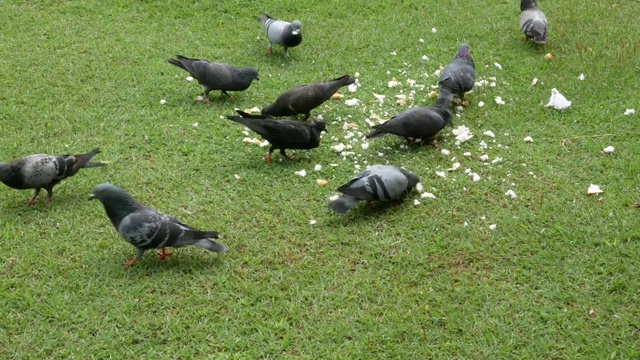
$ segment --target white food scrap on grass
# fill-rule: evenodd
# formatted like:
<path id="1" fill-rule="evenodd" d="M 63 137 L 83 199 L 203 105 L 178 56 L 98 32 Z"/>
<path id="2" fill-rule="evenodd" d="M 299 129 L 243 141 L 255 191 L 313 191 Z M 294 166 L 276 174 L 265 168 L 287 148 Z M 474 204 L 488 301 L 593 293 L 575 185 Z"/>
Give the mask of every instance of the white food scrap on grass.
<path id="1" fill-rule="evenodd" d="M 549 107 L 553 107 L 554 109 L 561 110 L 568 109 L 566 108 L 570 107 L 572 102 L 567 100 L 555 87 L 551 91 L 551 95 L 549 101 L 549 103 L 544 106 Z"/>
<path id="2" fill-rule="evenodd" d="M 481 101 L 480 102 L 479 101 L 477 105 L 478 107 L 482 107 L 486 104 L 482 101 Z"/>
<path id="3" fill-rule="evenodd" d="M 397 55 L 396 51 L 394 51 L 390 53 L 392 56 L 396 56 Z"/>
<path id="4" fill-rule="evenodd" d="M 436 99 L 438 97 L 438 93 L 434 91 L 430 91 L 432 92 L 429 92 L 428 96 L 433 99 Z"/>
<path id="5" fill-rule="evenodd" d="M 635 109 L 626 109 L 624 113 L 625 116 L 627 116 L 635 114 Z"/>
<path id="6" fill-rule="evenodd" d="M 420 43 L 424 43 L 424 39 L 420 38 L 419 41 Z"/>
<path id="7" fill-rule="evenodd" d="M 585 77 L 584 73 L 581 73 L 578 78 L 581 82 L 582 81 L 586 78 Z"/>
<path id="8" fill-rule="evenodd" d="M 189 81 L 190 82 L 194 80 L 194 78 L 190 76 L 188 76 L 187 78 L 186 76 L 186 81 Z"/>
<path id="9" fill-rule="evenodd" d="M 330 197 L 329 198 L 330 201 L 334 201 L 338 199 L 339 197 L 339 195 L 333 195 Z"/>
<path id="10" fill-rule="evenodd" d="M 502 158 L 501 157 L 497 157 L 490 162 L 493 164 L 503 161 L 502 160 Z"/>
<path id="11" fill-rule="evenodd" d="M 167 101 L 165 99 L 161 99 L 160 102 L 161 106 L 162 105 L 166 104 Z"/>
<path id="12" fill-rule="evenodd" d="M 360 145 L 363 150 L 367 150 L 369 147 L 369 143 L 367 142 L 362 142 Z"/>
<path id="13" fill-rule="evenodd" d="M 616 149 L 612 146 L 609 146 L 605 147 L 602 151 L 606 153 L 613 153 L 615 150 Z"/>
<path id="14" fill-rule="evenodd" d="M 465 152 L 464 151 L 463 156 L 467 157 L 472 155 L 471 152 Z"/>
<path id="15" fill-rule="evenodd" d="M 351 99 L 345 100 L 345 104 L 348 106 L 354 106 L 358 104 L 358 100 L 357 98 L 353 98 Z"/>
<path id="16" fill-rule="evenodd" d="M 502 68 L 501 64 L 500 64 L 496 62 L 494 62 L 494 65 L 497 69 L 502 70 Z"/>
<path id="17" fill-rule="evenodd" d="M 338 92 L 334 93 L 330 98 L 330 100 L 338 100 L 344 98 L 344 95 Z"/>
<path id="18" fill-rule="evenodd" d="M 436 28 L 432 28 L 431 31 L 432 33 L 436 33 L 437 31 L 437 29 Z"/>
<path id="19" fill-rule="evenodd" d="M 233 175 L 236 180 L 237 180 L 241 179 L 240 175 L 236 174 Z"/>
<path id="20" fill-rule="evenodd" d="M 456 162 L 457 163 L 453 163 L 451 168 L 447 169 L 449 171 L 454 171 L 458 169 L 459 167 L 460 169 L 461 164 Z"/>
<path id="21" fill-rule="evenodd" d="M 477 173 L 473 172 L 470 175 L 472 176 L 472 180 L 475 182 L 479 181 L 481 178 Z"/>
<path id="22" fill-rule="evenodd" d="M 423 55 L 422 58 L 422 60 L 428 61 L 430 59 L 425 55 Z"/>
<path id="23" fill-rule="evenodd" d="M 388 87 L 390 88 L 394 88 L 400 86 L 401 86 L 401 82 L 397 81 L 397 80 L 394 76 L 391 81 L 388 82 Z"/>
<path id="24" fill-rule="evenodd" d="M 533 138 L 530 136 L 528 136 L 524 138 L 523 141 L 529 143 L 533 143 Z"/>
<path id="25" fill-rule="evenodd" d="M 496 104 L 501 105 L 505 105 L 505 103 L 501 97 L 499 96 L 498 95 L 495 99 Z"/>
<path id="26" fill-rule="evenodd" d="M 480 160 L 483 160 L 481 161 L 486 162 L 489 158 L 490 157 L 486 154 L 484 154 L 480 156 Z"/>
<path id="27" fill-rule="evenodd" d="M 303 169 L 304 170 L 296 171 L 295 174 L 299 176 L 304 177 L 306 176 L 306 171 Z"/>
<path id="28" fill-rule="evenodd" d="M 253 114 L 254 113 L 260 113 L 261 111 L 258 107 L 254 106 L 255 107 L 249 108 L 244 110 L 245 113 Z"/>
<path id="29" fill-rule="evenodd" d="M 323 179 L 317 179 L 316 181 L 317 185 L 322 186 L 320 187 L 327 185 L 328 183 L 328 181 Z"/>
<path id="30" fill-rule="evenodd" d="M 588 188 L 587 194 L 590 195 L 599 194 L 603 192 L 603 191 L 599 186 L 594 184 L 590 184 Z"/>
<path id="31" fill-rule="evenodd" d="M 489 224 L 489 229 L 491 230 L 495 230 L 497 227 L 497 225 L 495 224 L 491 224 L 490 226 Z"/>
<path id="32" fill-rule="evenodd" d="M 532 81 L 531 85 L 533 86 L 537 84 L 538 82 L 538 78 L 534 78 Z"/>
<path id="33" fill-rule="evenodd" d="M 265 147 L 269 145 L 269 142 L 266 140 L 263 141 L 258 144 L 261 147 Z"/>
<path id="34" fill-rule="evenodd" d="M 357 90 L 358 86 L 357 79 L 356 82 L 352 84 L 350 84 L 347 88 L 350 93 L 355 93 Z"/>
<path id="35" fill-rule="evenodd" d="M 359 72 L 355 72 L 354 77 L 357 78 L 361 75 L 360 74 Z"/>
<path id="36" fill-rule="evenodd" d="M 441 154 L 446 155 L 450 155 L 450 151 L 446 149 L 442 149 L 441 152 Z"/>
<path id="37" fill-rule="evenodd" d="M 345 150 L 346 146 L 342 143 L 340 143 L 331 147 L 332 150 L 339 153 Z"/>
<path id="38" fill-rule="evenodd" d="M 514 191 L 512 190 L 507 190 L 507 192 L 505 192 L 505 195 L 511 197 L 513 199 L 515 199 L 517 197 Z"/>
<path id="39" fill-rule="evenodd" d="M 197 96 L 196 96 L 195 100 L 198 101 L 202 101 L 204 99 L 203 96 L 199 95 Z"/>
<path id="40" fill-rule="evenodd" d="M 421 194 L 421 198 L 427 198 L 436 199 L 436 196 L 434 194 L 427 192 L 425 192 Z"/>
<path id="41" fill-rule="evenodd" d="M 374 93 L 373 94 L 376 99 L 380 104 L 381 106 L 384 102 L 384 100 L 386 96 L 384 95 L 382 95 Z"/>
<path id="42" fill-rule="evenodd" d="M 415 206 L 420 205 L 420 201 L 418 199 L 414 199 L 414 204 Z"/>
<path id="43" fill-rule="evenodd" d="M 313 219 L 312 218 L 309 222 L 310 225 L 313 225 L 317 223 L 317 221 Z"/>
<path id="44" fill-rule="evenodd" d="M 196 122 L 193 124 L 192 125 L 196 130 L 198 128 L 199 124 L 200 123 Z"/>
<path id="45" fill-rule="evenodd" d="M 436 171 L 435 174 L 440 177 L 444 178 L 446 177 L 446 173 L 443 171 Z"/>
<path id="46" fill-rule="evenodd" d="M 254 138 L 252 138 L 246 137 L 242 139 L 242 142 L 250 144 L 260 145 L 261 143 L 260 139 Z"/>
<path id="47" fill-rule="evenodd" d="M 495 138 L 495 135 L 492 131 L 488 130 L 484 132 L 483 135 L 488 136 L 494 138 Z"/>
<path id="48" fill-rule="evenodd" d="M 470 140 L 473 136 L 470 131 L 469 128 L 463 125 L 461 125 L 451 131 L 456 136 L 456 140 L 460 143 L 466 142 L 466 141 Z"/>
<path id="49" fill-rule="evenodd" d="M 322 165 L 318 164 L 316 164 L 314 168 L 314 171 L 318 171 L 322 170 Z"/>

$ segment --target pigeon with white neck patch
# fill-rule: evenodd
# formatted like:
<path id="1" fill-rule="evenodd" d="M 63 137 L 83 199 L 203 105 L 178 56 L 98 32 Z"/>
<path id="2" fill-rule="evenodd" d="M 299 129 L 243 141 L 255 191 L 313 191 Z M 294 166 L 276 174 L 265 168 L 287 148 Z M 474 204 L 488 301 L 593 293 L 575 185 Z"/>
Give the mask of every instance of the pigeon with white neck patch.
<path id="1" fill-rule="evenodd" d="M 267 54 L 270 56 L 272 55 L 272 47 L 274 43 L 284 47 L 284 56 L 289 57 L 288 49 L 297 46 L 302 42 L 301 23 L 299 20 L 295 20 L 291 23 L 274 18 L 265 13 L 263 13 L 257 20 L 262 24 L 269 42 Z"/>
<path id="2" fill-rule="evenodd" d="M 140 204 L 123 189 L 111 184 L 102 184 L 95 187 L 89 199 L 97 199 L 101 201 L 109 218 L 116 229 L 123 238 L 137 249 L 135 257 L 123 264 L 128 267 L 136 263 L 143 255 L 146 250 L 163 248 L 159 253 L 161 261 L 172 254 L 165 251 L 165 247 L 180 247 L 191 245 L 204 248 L 217 253 L 224 253 L 229 250 L 222 244 L 211 240 L 220 237 L 217 231 L 200 231 L 158 211 Z"/>

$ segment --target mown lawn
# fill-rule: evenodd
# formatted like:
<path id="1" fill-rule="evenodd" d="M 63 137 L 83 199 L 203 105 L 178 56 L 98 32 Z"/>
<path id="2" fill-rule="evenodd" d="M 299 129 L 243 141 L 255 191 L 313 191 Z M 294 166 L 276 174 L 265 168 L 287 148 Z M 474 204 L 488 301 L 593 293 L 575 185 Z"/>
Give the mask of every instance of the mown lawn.
<path id="1" fill-rule="evenodd" d="M 638 1 L 538 1 L 550 22 L 549 43 L 541 47 L 525 42 L 518 28 L 518 1 L 352 1 L 271 1 L 267 4 L 234 1 L 7 1 L 1 7 L 2 40 L 0 44 L 0 156 L 3 161 L 34 153 L 83 153 L 99 145 L 103 151 L 95 159 L 110 161 L 109 167 L 85 170 L 56 187 L 52 205 L 25 206 L 31 192 L 0 187 L 0 310 L 0 358 L 241 358 L 471 358 L 636 358 L 640 356 L 639 263 L 639 173 L 638 115 L 623 116 L 626 109 L 640 110 L 640 44 L 637 25 Z M 223 118 L 234 110 L 265 106 L 290 86 L 359 72 L 360 87 L 342 100 L 329 101 L 311 113 L 326 120 L 329 128 L 317 150 L 292 152 L 298 160 L 264 162 L 267 149 L 242 142 L 244 128 Z M 118 237 L 99 203 L 87 201 L 91 188 L 106 181 L 122 186 L 140 201 L 197 227 L 220 231 L 230 252 L 220 257 L 198 248 L 181 248 L 163 263 L 151 251 L 131 269 L 121 266 L 136 250 Z M 393 136 L 362 142 L 370 121 L 385 119 L 410 107 L 433 105 L 429 93 L 437 82 L 436 70 L 451 61 L 461 41 L 470 44 L 478 79 L 488 81 L 466 96 L 471 104 L 454 118 L 454 128 L 465 124 L 475 136 L 458 146 L 448 127 L 433 146 L 409 146 Z M 326 206 L 329 196 L 359 168 L 376 163 L 392 163 L 416 172 L 435 200 L 411 193 L 401 206 L 384 209 L 360 205 L 344 216 L 334 215 Z M 188 74 L 166 62 L 176 54 L 259 68 L 261 80 L 229 101 L 213 91 L 210 106 L 194 100 L 203 87 L 185 80 Z M 286 60 L 277 45 L 271 58 L 265 57 L 267 42 L 256 18 L 263 10 L 284 20 L 302 20 L 304 40 Z M 543 107 L 555 87 L 574 104 L 563 112 Z M 343 156 L 330 148 L 342 142 L 355 154 Z M 587 196 L 589 184 L 600 185 L 603 194 Z M 399 93 L 410 96 L 406 106 L 395 105 Z M 358 98 L 357 106 L 346 106 L 344 99 Z M 404 86 L 388 88 L 393 77 Z M 481 176 L 475 182 L 465 168 Z M 387 96 L 382 105 L 373 93 Z M 457 161 L 461 168 L 447 172 Z M 305 169 L 305 178 L 293 173 Z"/>

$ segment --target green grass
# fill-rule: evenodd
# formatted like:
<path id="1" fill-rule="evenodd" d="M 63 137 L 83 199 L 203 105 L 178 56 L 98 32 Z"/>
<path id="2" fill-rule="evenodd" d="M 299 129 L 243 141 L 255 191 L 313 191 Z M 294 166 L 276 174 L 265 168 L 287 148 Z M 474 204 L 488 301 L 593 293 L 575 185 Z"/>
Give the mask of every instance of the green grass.
<path id="1" fill-rule="evenodd" d="M 81 153 L 99 145 L 103 151 L 96 159 L 112 161 L 108 167 L 86 170 L 57 186 L 51 206 L 24 206 L 31 193 L 0 187 L 0 310 L 0 358 L 276 358 L 593 358 L 637 358 L 640 341 L 638 211 L 629 206 L 639 201 L 638 116 L 622 116 L 626 108 L 639 108 L 640 42 L 637 37 L 638 2 L 539 1 L 550 22 L 549 42 L 544 48 L 525 44 L 518 30 L 518 1 L 471 2 L 458 0 L 424 1 L 275 1 L 268 5 L 242 2 L 50 1 L 31 2 L 12 0 L 2 5 L 3 39 L 0 43 L 0 154 L 3 161 L 34 153 Z M 358 206 L 345 216 L 335 216 L 326 207 L 327 198 L 354 173 L 353 155 L 344 160 L 329 147 L 344 141 L 343 122 L 355 122 L 363 132 L 371 110 L 384 119 L 407 108 L 394 105 L 394 95 L 412 88 L 387 88 L 387 81 L 413 79 L 427 88 L 417 91 L 409 105 L 433 105 L 427 95 L 437 80 L 432 72 L 452 59 L 460 42 L 470 43 L 479 79 L 498 78 L 496 87 L 477 87 L 468 97 L 471 103 L 453 122 L 470 127 L 475 137 L 457 147 L 449 128 L 442 134 L 437 148 L 426 146 L 401 149 L 402 140 L 390 136 L 370 141 L 367 151 L 354 144 L 359 164 L 389 162 L 417 172 L 427 190 L 438 196 L 414 207 L 415 192 L 401 206 L 383 210 Z M 243 127 L 220 118 L 238 108 L 263 107 L 290 86 L 359 72 L 362 85 L 354 95 L 361 103 L 353 108 L 335 100 L 312 112 L 328 121 L 329 132 L 317 150 L 294 152 L 299 160 L 265 164 L 266 149 L 241 143 Z M 132 268 L 121 267 L 136 251 L 117 236 L 99 203 L 86 201 L 92 188 L 106 181 L 126 188 L 136 199 L 200 228 L 219 230 L 231 252 L 220 257 L 197 248 L 182 248 L 162 263 L 150 252 Z M 193 100 L 202 88 L 183 79 L 188 75 L 165 61 L 176 54 L 259 68 L 261 80 L 231 101 L 219 99 L 206 106 Z M 265 57 L 267 43 L 256 18 L 263 10 L 287 20 L 301 19 L 305 38 L 286 61 L 277 46 L 272 58 Z M 554 86 L 574 104 L 563 113 L 544 107 Z M 443 179 L 434 174 L 451 166 L 454 155 L 463 166 Z M 601 196 L 585 195 L 591 182 L 605 189 Z M 503 161 L 483 166 L 478 156 L 485 154 Z M 468 167 L 482 176 L 478 183 L 462 172 Z M 373 92 L 388 96 L 382 106 L 374 102 Z M 610 155 L 600 151 L 609 144 L 617 149 Z M 518 196 L 512 200 L 503 194 L 511 188 Z M 327 188 L 316 185 L 318 178 L 329 180 Z M 486 129 L 495 132 L 496 139 L 481 135 Z M 507 105 L 497 106 L 494 97 L 501 96 Z M 316 163 L 324 166 L 320 173 L 311 171 Z M 305 168 L 307 177 L 293 175 Z M 532 145 L 521 140 L 532 135 Z M 483 139 L 489 148 L 478 149 Z"/>

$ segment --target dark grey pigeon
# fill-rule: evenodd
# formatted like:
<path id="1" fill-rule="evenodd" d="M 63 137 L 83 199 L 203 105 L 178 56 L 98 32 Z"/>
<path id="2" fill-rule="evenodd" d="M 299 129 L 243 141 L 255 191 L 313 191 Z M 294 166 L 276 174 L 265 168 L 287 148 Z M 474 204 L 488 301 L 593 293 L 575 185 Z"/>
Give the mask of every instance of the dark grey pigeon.
<path id="1" fill-rule="evenodd" d="M 382 124 L 373 126 L 373 131 L 366 135 L 367 138 L 374 138 L 382 136 L 386 134 L 392 134 L 409 139 L 420 139 L 424 141 L 435 136 L 440 131 L 448 124 L 452 126 L 452 115 L 451 111 L 445 108 L 435 107 L 415 107 L 394 116 L 388 121 Z"/>
<path id="2" fill-rule="evenodd" d="M 328 207 L 337 213 L 345 213 L 360 201 L 391 201 L 399 198 L 406 192 L 408 192 L 416 186 L 419 182 L 419 177 L 416 175 L 399 167 L 390 165 L 372 165 L 351 179 L 348 183 L 341 186 L 336 190 L 342 193 L 339 198 L 329 203 Z"/>
<path id="3" fill-rule="evenodd" d="M 305 114 L 305 120 L 310 117 L 310 111 L 319 106 L 327 100 L 341 88 L 341 87 L 355 83 L 355 80 L 348 75 L 343 76 L 330 81 L 308 84 L 302 84 L 287 90 L 287 91 L 278 97 L 274 103 L 262 109 L 262 115 L 272 117 L 295 116 L 299 114 Z"/>
<path id="4" fill-rule="evenodd" d="M 521 15 L 519 23 L 521 32 L 525 34 L 525 40 L 531 39 L 538 44 L 544 44 L 547 40 L 547 20 L 545 14 L 539 9 L 535 0 L 521 0 Z"/>
<path id="5" fill-rule="evenodd" d="M 126 262 L 124 266 L 130 266 L 136 263 L 143 255 L 146 250 L 163 248 L 159 253 L 161 261 L 172 254 L 165 251 L 165 247 L 180 247 L 191 245 L 204 248 L 217 253 L 224 253 L 228 251 L 223 244 L 210 240 L 219 237 L 218 231 L 200 231 L 158 211 L 140 204 L 123 189 L 111 184 L 100 184 L 93 189 L 90 200 L 97 199 L 101 201 L 110 220 L 121 236 L 132 245 L 136 247 L 136 254 L 134 258 Z"/>
<path id="6" fill-rule="evenodd" d="M 251 85 L 253 80 L 260 80 L 258 76 L 258 71 L 255 67 L 239 68 L 226 64 L 200 59 L 193 59 L 178 55 L 174 58 L 170 58 L 168 62 L 189 72 L 199 83 L 205 87 L 203 95 L 205 103 L 210 102 L 208 95 L 211 90 L 219 90 L 225 95 L 231 98 L 227 91 L 244 91 Z"/>
<path id="7" fill-rule="evenodd" d="M 33 196 L 28 201 L 27 205 L 33 205 L 41 189 L 44 188 L 47 192 L 46 205 L 50 204 L 53 193 L 53 187 L 63 180 L 74 175 L 81 169 L 108 165 L 106 163 L 96 162 L 89 162 L 89 160 L 99 152 L 99 147 L 90 152 L 79 155 L 58 155 L 36 154 L 14 160 L 9 163 L 0 163 L 0 180 L 6 185 L 15 189 L 35 189 Z"/>
<path id="8" fill-rule="evenodd" d="M 301 21 L 295 20 L 291 23 L 274 18 L 265 13 L 263 13 L 257 20 L 262 24 L 269 42 L 267 54 L 270 56 L 272 55 L 272 45 L 277 44 L 284 47 L 284 53 L 285 57 L 289 57 L 288 49 L 298 45 L 302 42 L 301 25 Z"/>
<path id="9" fill-rule="evenodd" d="M 463 43 L 460 46 L 457 54 L 453 61 L 446 66 L 441 73 L 439 79 L 439 87 L 440 93 L 436 102 L 437 106 L 445 108 L 449 107 L 454 95 L 458 95 L 462 104 L 464 104 L 464 94 L 472 89 L 475 83 L 475 67 L 474 62 L 469 52 L 469 46 Z"/>
<path id="10" fill-rule="evenodd" d="M 318 147 L 320 142 L 320 135 L 322 131 L 326 131 L 326 123 L 322 120 L 315 120 L 309 123 L 289 120 L 277 120 L 249 114 L 238 110 L 237 113 L 241 116 L 234 116 L 228 115 L 227 118 L 233 121 L 244 125 L 258 134 L 270 143 L 269 152 L 267 158 L 268 163 L 272 163 L 271 154 L 275 149 L 280 149 L 281 156 L 287 158 L 285 151 L 287 149 L 313 149 Z"/>

